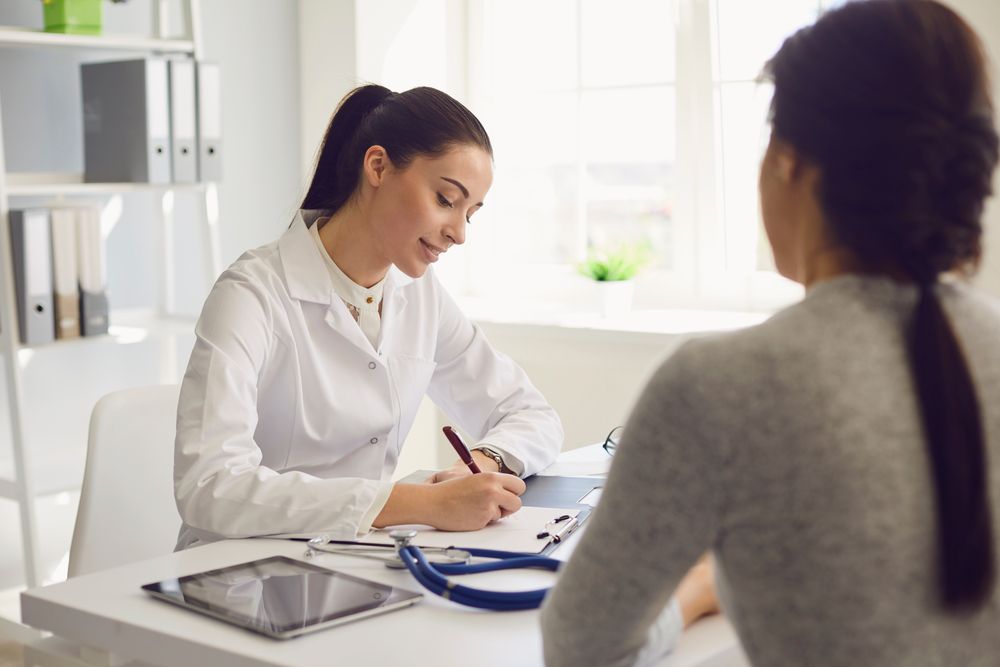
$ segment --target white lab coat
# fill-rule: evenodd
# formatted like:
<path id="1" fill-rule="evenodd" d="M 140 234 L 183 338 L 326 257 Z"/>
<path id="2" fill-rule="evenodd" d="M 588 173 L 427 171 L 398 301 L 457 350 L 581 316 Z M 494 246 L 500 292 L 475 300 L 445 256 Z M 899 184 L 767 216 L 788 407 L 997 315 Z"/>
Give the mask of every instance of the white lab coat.
<path id="1" fill-rule="evenodd" d="M 562 447 L 563 431 L 558 416 L 515 363 L 491 347 L 480 329 L 468 321 L 431 272 L 414 281 L 392 268 L 384 287 L 381 326 L 377 348 L 373 347 L 334 290 L 323 256 L 307 230 L 319 213 L 301 210 L 280 240 L 246 253 L 222 274 L 207 299 L 196 327 L 196 341 L 181 388 L 178 410 L 174 476 L 176 501 L 183 523 L 177 548 L 215 539 L 287 533 L 326 534 L 348 540 L 366 532 L 388 498 L 399 452 L 425 393 L 479 443 L 486 443 L 503 452 L 511 467 L 524 476 L 550 465 Z"/>

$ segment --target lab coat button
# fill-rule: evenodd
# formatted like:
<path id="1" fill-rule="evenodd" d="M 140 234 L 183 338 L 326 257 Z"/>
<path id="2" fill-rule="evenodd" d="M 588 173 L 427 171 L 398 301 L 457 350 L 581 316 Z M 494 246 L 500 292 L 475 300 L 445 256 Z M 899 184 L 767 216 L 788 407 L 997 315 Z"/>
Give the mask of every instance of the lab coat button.
<path id="1" fill-rule="evenodd" d="M 374 362 L 370 362 L 368 366 L 369 368 L 373 370 L 376 368 L 377 364 Z"/>
<path id="2" fill-rule="evenodd" d="M 374 445 L 378 443 L 378 438 L 376 437 L 372 437 L 370 440 L 370 444 Z"/>

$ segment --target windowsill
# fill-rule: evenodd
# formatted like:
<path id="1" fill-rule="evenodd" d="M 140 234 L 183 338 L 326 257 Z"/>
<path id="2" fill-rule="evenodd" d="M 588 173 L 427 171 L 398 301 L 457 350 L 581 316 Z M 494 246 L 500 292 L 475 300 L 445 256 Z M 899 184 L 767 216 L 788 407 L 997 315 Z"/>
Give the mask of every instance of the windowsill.
<path id="1" fill-rule="evenodd" d="M 508 267 L 503 271 L 484 266 L 469 276 L 450 268 L 448 275 L 438 274 L 456 297 L 460 307 L 469 319 L 479 323 L 501 326 L 528 326 L 546 329 L 554 335 L 559 331 L 600 332 L 609 335 L 633 334 L 639 336 L 687 336 L 695 334 L 730 331 L 759 324 L 776 312 L 802 298 L 802 288 L 770 272 L 759 272 L 740 277 L 717 275 L 710 285 L 707 280 L 698 290 L 679 276 L 660 271 L 648 271 L 636 279 L 631 311 L 621 316 L 605 317 L 601 314 L 602 295 L 597 282 L 581 277 L 571 265 L 537 264 Z"/>
<path id="2" fill-rule="evenodd" d="M 648 334 L 672 336 L 731 331 L 759 324 L 767 319 L 771 313 L 727 310 L 660 309 L 633 310 L 619 317 L 606 317 L 596 312 L 572 308 L 560 303 L 499 301 L 494 299 L 466 297 L 457 301 L 468 318 L 478 323 L 526 326 L 552 329 L 581 330 L 620 334 Z"/>

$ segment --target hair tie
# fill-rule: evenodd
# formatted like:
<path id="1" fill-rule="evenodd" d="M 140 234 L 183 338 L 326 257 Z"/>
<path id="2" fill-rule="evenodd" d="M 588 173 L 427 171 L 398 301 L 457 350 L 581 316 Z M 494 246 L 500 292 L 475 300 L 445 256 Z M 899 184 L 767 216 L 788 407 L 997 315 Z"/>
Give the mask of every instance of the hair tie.
<path id="1" fill-rule="evenodd" d="M 390 90 L 385 93 L 378 102 L 372 109 L 372 111 L 378 108 L 382 105 L 387 101 L 397 96 L 397 93 Z"/>
<path id="2" fill-rule="evenodd" d="M 927 263 L 911 257 L 905 257 L 900 260 L 904 268 L 910 275 L 914 281 L 921 290 L 926 290 L 931 288 L 937 281 L 937 275 L 935 271 L 927 265 Z"/>

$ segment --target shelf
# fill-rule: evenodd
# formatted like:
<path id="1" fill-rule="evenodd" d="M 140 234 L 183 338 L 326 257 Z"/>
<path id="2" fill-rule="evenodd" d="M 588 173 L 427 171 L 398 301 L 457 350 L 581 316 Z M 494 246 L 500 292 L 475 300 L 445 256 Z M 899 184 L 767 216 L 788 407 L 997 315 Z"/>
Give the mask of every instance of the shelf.
<path id="1" fill-rule="evenodd" d="M 31 478 L 33 497 L 46 496 L 66 492 L 78 492 L 81 486 L 86 456 L 86 446 L 74 452 L 58 452 L 45 455 L 31 461 L 30 467 L 36 470 L 45 470 L 45 475 L 41 477 L 37 476 Z M 14 469 L 11 459 L 0 459 L 0 499 L 19 500 L 19 484 L 14 481 Z"/>
<path id="2" fill-rule="evenodd" d="M 49 33 L 32 29 L 13 27 L 0 27 L 0 47 L 15 46 L 60 47 L 80 49 L 110 50 L 194 54 L 194 43 L 189 40 L 165 40 L 142 36 L 114 35 L 72 35 L 56 33 Z"/>
<path id="3" fill-rule="evenodd" d="M 12 478 L 2 478 L 0 481 L 0 498 L 13 500 L 17 500 L 19 498 L 18 491 L 18 484 Z"/>
<path id="4" fill-rule="evenodd" d="M 59 341 L 42 345 L 19 347 L 15 355 L 21 373 L 24 402 L 21 414 L 27 472 L 34 496 L 79 490 L 84 470 L 89 421 L 93 407 L 102 396 L 123 388 L 180 382 L 194 341 L 194 318 L 158 317 L 148 309 L 112 311 L 110 334 Z M 16 498 L 19 486 L 14 482 L 15 472 L 13 453 L 6 445 L 5 435 L 0 435 L 0 498 Z M 0 404 L 0 422 L 4 421 L 4 406 Z"/>
<path id="5" fill-rule="evenodd" d="M 110 321 L 108 334 L 67 339 L 59 339 L 46 343 L 34 345 L 18 345 L 19 357 L 28 357 L 21 359 L 22 369 L 33 353 L 49 350 L 63 350 L 110 343 L 118 345 L 138 343 L 153 337 L 193 335 L 196 318 L 183 316 L 163 317 L 155 316 L 143 310 L 135 311 L 112 311 Z M 30 350 L 28 355 L 19 354 Z"/>
<path id="6" fill-rule="evenodd" d="M 132 192 L 164 191 L 174 189 L 190 189 L 199 190 L 205 187 L 205 183 L 165 183 L 161 184 L 139 183 L 90 183 L 84 182 L 82 173 L 61 173 L 7 172 L 6 177 L 6 192 L 8 197 L 111 195 Z"/>

